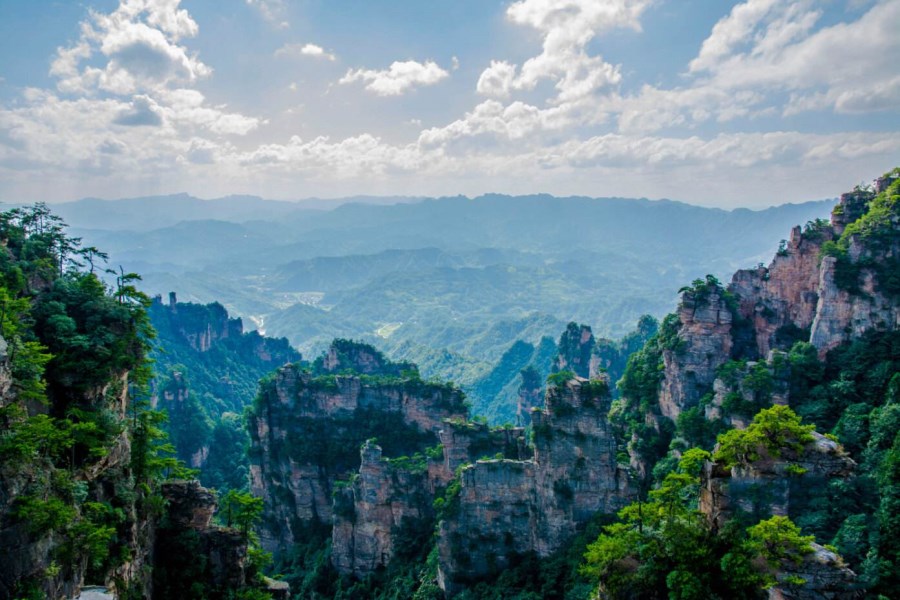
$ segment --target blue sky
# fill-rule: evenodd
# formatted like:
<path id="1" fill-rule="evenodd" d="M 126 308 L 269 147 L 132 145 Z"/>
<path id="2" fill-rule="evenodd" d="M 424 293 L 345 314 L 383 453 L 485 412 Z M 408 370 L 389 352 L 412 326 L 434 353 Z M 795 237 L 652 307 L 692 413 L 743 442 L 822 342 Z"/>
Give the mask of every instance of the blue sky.
<path id="1" fill-rule="evenodd" d="M 90 195 L 109 198 L 185 191 L 206 198 L 241 192 L 285 199 L 355 195 L 475 195 L 488 192 L 672 198 L 703 205 L 753 207 L 829 197 L 900 163 L 900 0 L 454 0 L 89 0 L 78 2 L 4 0 L 0 7 L 0 201 L 67 200 Z"/>

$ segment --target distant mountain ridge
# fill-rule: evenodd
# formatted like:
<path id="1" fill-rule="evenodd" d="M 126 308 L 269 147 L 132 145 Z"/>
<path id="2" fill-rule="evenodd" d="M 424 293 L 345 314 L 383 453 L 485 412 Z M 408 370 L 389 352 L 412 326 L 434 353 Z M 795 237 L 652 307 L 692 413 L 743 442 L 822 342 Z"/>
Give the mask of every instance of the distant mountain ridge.
<path id="1" fill-rule="evenodd" d="M 460 196 L 437 197 L 409 196 L 373 196 L 361 195 L 327 199 L 314 197 L 295 200 L 272 200 L 253 195 L 236 194 L 206 200 L 183 192 L 174 194 L 123 198 L 114 200 L 91 197 L 52 204 L 54 212 L 65 218 L 70 226 L 79 228 L 147 231 L 171 226 L 183 221 L 206 220 L 218 220 L 237 223 L 275 219 L 289 215 L 294 216 L 310 211 L 319 212 L 330 211 L 346 205 L 387 206 L 428 202 L 485 201 L 563 200 L 567 202 L 619 201 L 681 206 L 695 209 L 741 213 L 747 212 L 754 213 L 791 206 L 802 206 L 820 202 L 835 203 L 835 199 L 812 201 L 795 204 L 774 205 L 765 209 L 754 210 L 743 208 L 729 210 L 696 206 L 686 202 L 666 199 L 572 196 L 556 196 L 549 194 L 519 195 L 515 196 L 490 193 L 474 197 Z M 4 201 L 3 205 L 19 205 Z"/>
<path id="2" fill-rule="evenodd" d="M 629 332 L 643 313 L 661 317 L 683 283 L 711 273 L 721 276 L 765 260 L 775 251 L 779 237 L 792 226 L 828 216 L 834 200 L 784 205 L 759 211 L 704 208 L 670 200 L 488 195 L 476 197 L 408 198 L 358 197 L 332 201 L 283 202 L 242 195 L 206 201 L 184 195 L 114 201 L 86 200 L 54 206 L 86 243 L 109 251 L 111 264 L 143 274 L 143 289 L 152 295 L 175 291 L 181 299 L 201 303 L 219 301 L 232 313 L 272 335 L 287 337 L 302 353 L 315 355 L 336 336 L 372 342 L 395 359 L 417 362 L 426 376 L 453 377 L 469 394 L 477 411 L 493 405 L 499 385 L 508 399 L 516 395 L 512 381 L 481 384 L 518 340 L 537 347 L 545 336 L 555 339 L 568 322 L 591 323 L 598 335 L 617 338 Z"/>

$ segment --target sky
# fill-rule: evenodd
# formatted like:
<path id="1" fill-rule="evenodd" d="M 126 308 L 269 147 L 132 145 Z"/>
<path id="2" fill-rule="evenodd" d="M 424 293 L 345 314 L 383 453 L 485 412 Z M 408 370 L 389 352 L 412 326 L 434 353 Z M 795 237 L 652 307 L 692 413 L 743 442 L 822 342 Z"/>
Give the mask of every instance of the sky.
<path id="1" fill-rule="evenodd" d="M 363 195 L 451 196 L 496 193 L 671 198 L 705 206 L 756 207 L 833 197 L 900 164 L 900 0 L 148 0 L 0 0 L 0 202 L 63 201 L 84 197 L 118 198 L 186 192 L 204 198 L 246 193 L 277 199 Z"/>

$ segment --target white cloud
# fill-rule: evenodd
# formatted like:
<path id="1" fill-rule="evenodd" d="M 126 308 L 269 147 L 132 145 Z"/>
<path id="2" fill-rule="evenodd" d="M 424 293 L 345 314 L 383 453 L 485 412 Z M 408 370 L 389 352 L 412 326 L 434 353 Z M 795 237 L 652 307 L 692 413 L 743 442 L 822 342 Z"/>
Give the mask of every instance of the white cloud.
<path id="1" fill-rule="evenodd" d="M 163 123 L 160 107 L 149 97 L 145 95 L 139 95 L 134 97 L 131 103 L 130 108 L 120 113 L 113 121 L 115 124 L 129 126 L 161 126 Z"/>
<path id="2" fill-rule="evenodd" d="M 366 89 L 380 96 L 391 96 L 400 95 L 415 87 L 427 86 L 436 84 L 449 76 L 448 72 L 432 61 L 422 63 L 412 60 L 407 61 L 394 61 L 387 70 L 350 69 L 339 81 L 340 84 L 348 84 L 361 81 L 366 83 Z"/>
<path id="3" fill-rule="evenodd" d="M 322 47 L 315 44 L 309 43 L 302 44 L 298 43 L 286 44 L 277 50 L 274 55 L 277 57 L 308 57 L 325 59 L 331 61 L 335 61 L 337 57 L 332 53 L 326 52 Z"/>
<path id="4" fill-rule="evenodd" d="M 82 23 L 80 39 L 68 48 L 59 48 L 49 73 L 59 79 L 57 86 L 61 92 L 86 94 L 101 91 L 124 95 L 150 91 L 164 87 L 172 83 L 188 83 L 207 76 L 212 70 L 178 42 L 183 38 L 196 36 L 199 27 L 186 11 L 178 8 L 179 0 L 122 0 L 118 8 L 110 14 L 91 12 L 91 19 Z M 107 60 L 102 69 L 90 65 L 82 67 L 82 63 L 99 53 Z"/>
<path id="5" fill-rule="evenodd" d="M 900 56 L 900 36 L 896 35 L 896 23 L 900 22 L 900 0 L 886 0 L 877 4 L 855 21 L 814 28 L 822 16 L 809 0 L 791 3 L 772 2 L 768 0 L 749 0 L 734 7 L 730 14 L 718 22 L 689 67 L 693 77 L 685 87 L 666 89 L 646 85 L 634 96 L 606 100 L 617 107 L 620 131 L 647 132 L 674 126 L 689 126 L 711 120 L 722 122 L 741 117 L 777 113 L 792 115 L 809 111 L 833 111 L 839 113 L 859 113 L 900 109 L 900 77 L 896 73 L 896 56 Z"/>
<path id="6" fill-rule="evenodd" d="M 597 35 L 616 28 L 625 28 L 640 31 L 640 16 L 653 1 L 649 0 L 521 0 L 509 5 L 506 15 L 512 23 L 536 29 L 541 35 L 541 52 L 520 66 L 504 60 L 493 60 L 479 77 L 476 87 L 478 93 L 499 100 L 506 100 L 517 92 L 534 90 L 543 79 L 554 82 L 556 94 L 546 100 L 547 107 L 540 107 L 516 100 L 505 106 L 499 102 L 483 102 L 462 118 L 442 128 L 435 128 L 422 132 L 420 141 L 428 144 L 474 136 L 490 135 L 502 140 L 518 140 L 530 135 L 560 130 L 576 125 L 597 125 L 606 122 L 614 105 L 610 100 L 622 79 L 620 68 L 605 61 L 602 57 L 588 54 L 587 46 Z"/>
<path id="7" fill-rule="evenodd" d="M 510 86 L 516 89 L 533 89 L 541 79 L 555 80 L 558 94 L 554 101 L 558 103 L 576 102 L 587 98 L 597 90 L 618 84 L 622 79 L 617 67 L 606 62 L 601 57 L 588 55 L 586 45 L 599 34 L 617 28 L 640 30 L 640 16 L 652 1 L 647 0 L 521 0 L 508 7 L 507 16 L 513 23 L 529 26 L 539 31 L 543 38 L 541 54 L 526 61 Z"/>
<path id="8" fill-rule="evenodd" d="M 747 42 L 751 35 L 767 14 L 776 6 L 780 4 L 779 0 L 748 0 L 733 7 L 729 15 L 723 18 L 715 24 L 710 35 L 705 39 L 697 57 L 690 62 L 690 70 L 694 72 L 706 70 L 714 66 L 722 59 L 730 55 L 736 47 Z"/>
<path id="9" fill-rule="evenodd" d="M 284 29 L 290 27 L 290 23 L 284 18 L 286 7 L 284 0 L 246 0 L 247 5 L 256 8 L 266 21 L 279 28 Z"/>
<path id="10" fill-rule="evenodd" d="M 124 126 L 170 126 L 164 129 L 171 135 L 179 136 L 179 128 L 191 131 L 198 129 L 221 135 L 244 135 L 262 123 L 259 119 L 229 112 L 224 105 L 212 106 L 207 103 L 202 93 L 187 86 L 213 71 L 179 42 L 184 38 L 196 36 L 199 31 L 198 25 L 186 10 L 179 8 L 180 0 L 121 0 L 119 6 L 109 14 L 91 12 L 88 20 L 81 24 L 81 37 L 69 48 L 59 48 L 49 73 L 58 79 L 57 86 L 60 92 L 95 99 L 98 107 L 111 107 L 110 103 L 102 100 L 103 95 L 127 98 L 127 104 L 117 103 L 121 108 L 102 121 Z M 35 97 L 35 102 L 51 102 L 51 96 L 46 94 Z"/>
<path id="11" fill-rule="evenodd" d="M 344 137 L 281 135 L 259 143 L 265 120 L 239 113 L 199 92 L 197 82 L 213 72 L 188 46 L 200 28 L 176 0 L 124 0 L 109 14 L 91 13 L 74 43 L 58 50 L 51 69 L 57 91 L 28 89 L 16 103 L 0 107 L 0 193 L 26 188 L 38 179 L 67 195 L 110 189 L 119 196 L 147 181 L 185 187 L 209 195 L 245 190 L 263 194 L 282 189 L 282 195 L 356 193 L 361 189 L 423 194 L 474 193 L 486 191 L 533 192 L 535 184 L 559 194 L 678 196 L 694 201 L 719 202 L 720 197 L 759 205 L 824 196 L 839 190 L 841 174 L 852 173 L 851 184 L 872 170 L 891 167 L 900 151 L 897 133 L 840 132 L 825 134 L 779 131 L 778 117 L 809 111 L 863 113 L 900 108 L 900 39 L 893 30 L 900 19 L 900 0 L 870 1 L 840 23 L 825 22 L 815 0 L 739 2 L 712 30 L 677 86 L 633 85 L 627 93 L 620 84 L 630 71 L 597 55 L 594 44 L 612 29 L 640 30 L 640 19 L 651 2 L 636 0 L 521 0 L 509 4 L 507 22 L 537 33 L 537 45 L 527 61 L 491 60 L 477 81 L 478 102 L 463 114 L 423 130 L 422 121 L 401 114 L 401 126 L 383 137 L 364 132 Z M 459 62 L 454 58 L 445 69 L 433 61 L 397 61 L 384 70 L 350 69 L 339 83 L 360 83 L 377 96 L 393 96 L 447 79 Z M 272 114 L 276 124 L 312 130 L 320 109 L 312 99 L 308 108 L 296 103 Z M 276 50 L 275 57 L 336 60 L 332 53 L 313 43 L 294 43 Z M 246 0 L 274 23 L 285 16 L 283 3 Z M 764 115 L 770 119 L 754 127 L 759 133 L 740 132 L 745 120 Z M 699 123 L 726 123 L 734 133 L 708 133 Z M 293 92 L 312 83 L 279 82 Z"/>
<path id="12" fill-rule="evenodd" d="M 198 26 L 186 11 L 180 9 L 178 0 L 124 0 L 109 14 L 92 13 L 82 25 L 80 37 L 71 46 L 58 49 L 49 74 L 57 79 L 58 92 L 28 88 L 16 105 L 0 109 L 0 162 L 53 172 L 58 176 L 88 174 L 106 177 L 113 173 L 143 175 L 174 168 L 180 156 L 195 164 L 219 158 L 230 145 L 218 136 L 244 136 L 265 121 L 230 111 L 225 105 L 211 105 L 201 92 L 189 86 L 199 78 L 210 75 L 212 70 L 190 53 L 179 41 L 198 34 Z M 212 153 L 210 144 L 216 145 L 220 150 Z"/>
<path id="13" fill-rule="evenodd" d="M 478 80 L 476 88 L 479 94 L 500 98 L 504 98 L 508 97 L 513 88 L 516 77 L 517 66 L 508 62 L 492 60 L 490 66 L 482 72 Z"/>

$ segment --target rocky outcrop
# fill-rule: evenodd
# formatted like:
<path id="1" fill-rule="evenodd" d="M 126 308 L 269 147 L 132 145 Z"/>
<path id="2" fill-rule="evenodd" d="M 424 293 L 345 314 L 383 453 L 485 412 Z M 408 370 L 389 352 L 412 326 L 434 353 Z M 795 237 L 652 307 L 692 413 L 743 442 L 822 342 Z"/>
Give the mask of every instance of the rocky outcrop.
<path id="1" fill-rule="evenodd" d="M 152 322 L 165 346 L 185 345 L 201 355 L 206 355 L 215 346 L 221 343 L 230 344 L 230 350 L 239 353 L 242 358 L 276 366 L 301 359 L 299 354 L 291 348 L 286 339 L 266 337 L 255 331 L 244 332 L 242 318 L 232 318 L 224 307 L 216 302 L 208 304 L 184 303 L 176 302 L 175 293 L 170 293 L 169 304 L 164 304 L 160 296 L 155 297 L 148 310 Z"/>
<path id="2" fill-rule="evenodd" d="M 843 342 L 859 338 L 868 331 L 891 331 L 900 327 L 900 305 L 887 289 L 900 258 L 900 217 L 892 213 L 863 234 L 848 228 L 867 213 L 876 196 L 874 192 L 857 190 L 843 195 L 833 211 L 830 223 L 821 220 L 795 227 L 768 267 L 761 266 L 736 272 L 726 292 L 717 285 L 695 285 L 685 291 L 677 312 L 677 334 L 663 341 L 664 371 L 658 394 L 660 414 L 673 420 L 712 389 L 718 367 L 731 359 L 762 360 L 768 358 L 772 350 L 787 350 L 797 341 L 811 342 L 818 350 L 821 358 Z M 876 181 L 876 190 L 896 190 L 897 172 Z"/>
<path id="3" fill-rule="evenodd" d="M 643 315 L 638 321 L 636 328 L 618 341 L 605 338 L 597 339 L 591 355 L 590 368 L 590 378 L 595 378 L 606 372 L 612 382 L 618 382 L 624 373 L 629 357 L 643 347 L 647 341 L 657 333 L 659 326 L 659 321 L 650 315 Z"/>
<path id="4" fill-rule="evenodd" d="M 487 424 L 456 419 L 445 421 L 444 428 L 439 432 L 443 453 L 442 470 L 451 478 L 460 466 L 471 463 L 479 459 L 505 458 L 515 460 L 525 460 L 531 457 L 531 449 L 527 446 L 524 428 L 490 428 Z"/>
<path id="5" fill-rule="evenodd" d="M 199 352 L 208 352 L 215 342 L 229 338 L 240 337 L 243 333 L 243 326 L 241 318 L 230 318 L 226 309 L 217 302 L 206 305 L 187 303 L 178 303 L 175 293 L 171 292 L 168 305 L 163 304 L 161 296 L 156 296 L 151 307 L 151 317 L 158 322 L 161 314 L 166 314 L 173 327 L 179 334 L 195 350 Z"/>
<path id="6" fill-rule="evenodd" d="M 249 420 L 251 439 L 251 486 L 254 493 L 265 500 L 265 516 L 262 534 L 263 543 L 268 549 L 287 548 L 309 523 L 332 524 L 332 493 L 335 480 L 347 478 L 359 468 L 359 447 L 366 439 L 377 437 L 387 456 L 413 455 L 439 443 L 438 433 L 443 429 L 445 419 L 466 419 L 466 410 L 461 392 L 453 386 L 423 382 L 416 377 L 369 377 L 357 375 L 316 375 L 295 365 L 280 368 L 272 380 L 262 385 L 257 405 Z"/>
<path id="7" fill-rule="evenodd" d="M 208 529 L 217 507 L 217 500 L 215 494 L 202 487 L 198 481 L 174 481 L 163 484 L 161 492 L 166 501 L 166 514 L 171 525 L 175 528 L 181 529 L 188 528 L 198 530 Z"/>
<path id="8" fill-rule="evenodd" d="M 838 554 L 816 543 L 811 543 L 812 551 L 805 555 L 799 565 L 786 560 L 774 577 L 779 583 L 768 589 L 768 600 L 854 600 L 863 598 L 864 594 L 855 588 L 856 574 L 848 568 Z"/>
<path id="9" fill-rule="evenodd" d="M 730 358 L 733 344 L 732 331 L 733 314 L 726 300 L 724 291 L 715 283 L 709 282 L 684 292 L 677 313 L 679 323 L 677 337 L 663 348 L 664 377 L 659 390 L 659 408 L 662 415 L 673 420 L 684 410 L 698 405 L 700 398 L 710 390 L 716 375 L 716 369 Z"/>
<path id="10" fill-rule="evenodd" d="M 728 469 L 719 463 L 707 462 L 702 473 L 699 508 L 707 517 L 714 530 L 720 529 L 727 521 L 735 518 L 748 520 L 753 522 L 776 515 L 794 517 L 805 508 L 802 497 L 792 499 L 796 491 L 823 488 L 831 479 L 852 477 L 857 466 L 836 441 L 812 431 L 813 440 L 804 446 L 799 452 L 785 451 L 778 457 L 772 457 L 763 452 L 759 460 Z"/>
<path id="11" fill-rule="evenodd" d="M 416 371 L 417 367 L 411 363 L 390 361 L 379 351 L 369 344 L 347 340 L 337 339 L 332 342 L 324 355 L 316 361 L 315 367 L 317 371 L 327 373 L 338 373 L 349 371 L 364 375 L 374 375 L 401 376 L 404 371 Z"/>
<path id="12" fill-rule="evenodd" d="M 208 356 L 211 350 L 218 345 L 225 344 L 229 346 L 229 351 L 238 353 L 242 359 L 265 365 L 270 369 L 300 359 L 300 355 L 292 349 L 286 339 L 265 337 L 256 331 L 245 332 L 242 319 L 230 317 L 226 309 L 219 303 L 202 304 L 177 302 L 174 293 L 170 293 L 169 304 L 164 304 L 160 296 L 155 297 L 148 311 L 152 322 L 165 346 L 184 345 L 203 356 Z M 223 365 L 217 365 L 220 370 Z"/>
<path id="13" fill-rule="evenodd" d="M 896 235 L 881 238 L 849 233 L 849 239 L 843 239 L 848 227 L 866 214 L 877 193 L 885 192 L 897 178 L 896 172 L 876 180 L 875 191 L 857 190 L 842 195 L 832 214 L 830 223 L 812 221 L 803 229 L 797 226 L 769 266 L 736 272 L 729 288 L 738 299 L 742 317 L 751 321 L 755 335 L 758 356 L 765 357 L 772 348 L 786 349 L 796 340 L 808 341 L 819 349 L 821 357 L 844 341 L 855 339 L 870 330 L 882 331 L 896 329 L 900 323 L 900 307 L 885 291 L 874 264 L 896 264 L 900 249 Z M 846 256 L 825 255 L 826 244 L 833 246 L 838 239 Z M 895 215 L 881 227 L 892 228 L 895 233 L 900 226 L 900 219 Z M 839 270 L 845 271 L 842 278 Z"/>
<path id="14" fill-rule="evenodd" d="M 334 518 L 332 536 L 332 563 L 340 573 L 362 577 L 386 566 L 397 553 L 414 553 L 418 545 L 411 543 L 418 538 L 423 542 L 427 540 L 433 527 L 434 511 L 432 506 L 434 498 L 428 482 L 429 474 L 425 459 L 399 459 L 392 461 L 382 457 L 382 449 L 370 440 L 361 448 L 361 464 L 358 473 L 346 485 L 336 488 L 334 498 Z"/>
<path id="15" fill-rule="evenodd" d="M 459 497 L 451 499 L 449 509 L 439 528 L 439 585 L 451 596 L 468 583 L 504 569 L 517 555 L 532 552 L 542 556 L 550 555 L 574 535 L 579 527 L 598 511 L 612 513 L 628 503 L 633 496 L 626 470 L 617 463 L 615 438 L 607 418 L 611 400 L 607 381 L 576 378 L 548 390 L 545 409 L 534 413 L 534 457 L 530 460 L 491 459 L 478 461 L 461 469 Z"/>
<path id="16" fill-rule="evenodd" d="M 552 368 L 553 372 L 569 371 L 581 377 L 588 378 L 590 374 L 592 353 L 595 345 L 595 339 L 589 326 L 570 322 L 560 338 L 558 345 L 558 353 Z"/>
<path id="17" fill-rule="evenodd" d="M 710 421 L 721 421 L 725 426 L 742 429 L 747 427 L 756 413 L 761 409 L 773 405 L 789 405 L 789 389 L 790 365 L 784 352 L 772 350 L 765 361 L 737 361 L 727 364 L 718 370 L 718 375 L 713 384 L 713 398 L 704 408 L 705 418 Z"/>
<path id="18" fill-rule="evenodd" d="M 740 315 L 751 322 L 754 333 L 757 357 L 766 357 L 771 349 L 792 343 L 795 337 L 807 335 L 815 317 L 819 294 L 819 264 L 822 245 L 834 238 L 834 233 L 825 227 L 804 236 L 800 225 L 792 229 L 789 240 L 778 252 L 769 266 L 737 271 L 733 277 L 729 289 L 738 299 Z"/>

